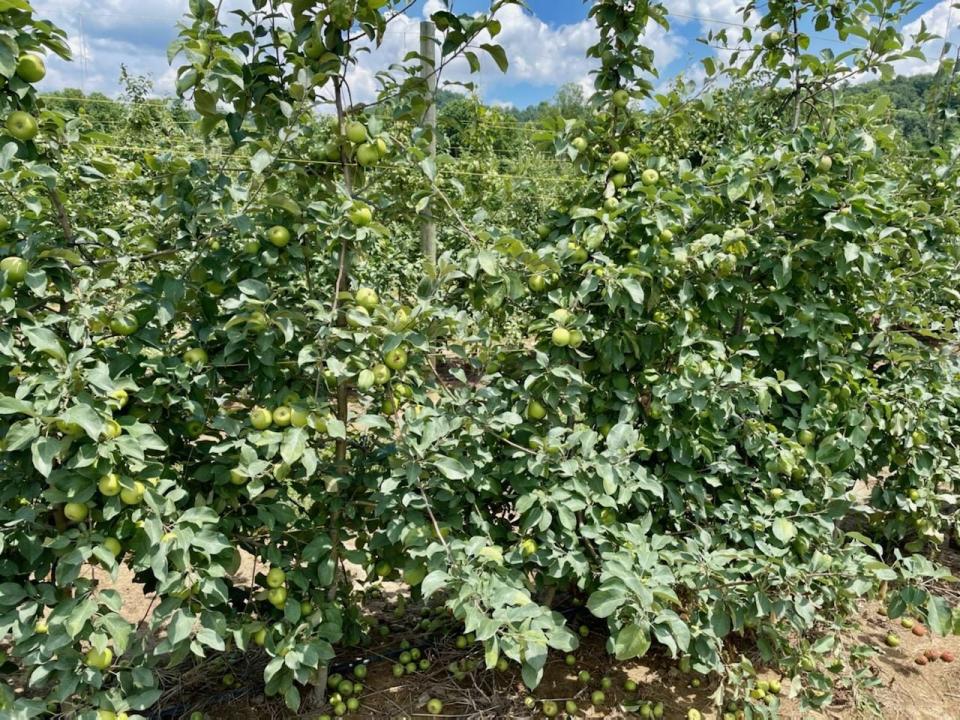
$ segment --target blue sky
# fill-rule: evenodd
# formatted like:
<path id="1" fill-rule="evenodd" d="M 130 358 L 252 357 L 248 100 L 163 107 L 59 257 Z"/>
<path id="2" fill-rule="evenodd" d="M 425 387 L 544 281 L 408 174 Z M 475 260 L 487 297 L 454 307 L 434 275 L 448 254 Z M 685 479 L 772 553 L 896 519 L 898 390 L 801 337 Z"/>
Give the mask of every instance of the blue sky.
<path id="1" fill-rule="evenodd" d="M 76 60 L 69 64 L 52 60 L 45 88 L 73 87 L 116 95 L 120 64 L 125 63 L 132 72 L 153 77 L 156 95 L 172 94 L 175 71 L 166 61 L 166 48 L 176 35 L 176 25 L 189 0 L 32 0 L 37 13 L 69 31 Z M 504 30 L 498 40 L 505 47 L 512 66 L 504 76 L 489 61 L 475 80 L 484 101 L 522 107 L 552 97 L 559 85 L 569 81 L 589 87 L 592 64 L 583 54 L 595 40 L 592 22 L 586 19 L 587 5 L 580 0 L 528 0 L 526 10 L 510 6 L 502 12 Z M 707 33 L 743 21 L 737 10 L 742 0 L 664 0 L 671 14 L 671 31 L 654 30 L 645 42 L 656 51 L 658 70 L 664 84 L 681 72 L 697 80 L 701 73 L 700 58 L 720 51 L 696 42 Z M 383 46 L 362 60 L 364 67 L 351 77 L 355 98 L 368 99 L 376 92 L 375 74 L 417 47 L 417 25 L 424 12 L 440 8 L 440 0 L 421 0 L 406 17 L 396 21 Z M 949 11 L 950 0 L 925 0 L 910 18 L 913 30 L 924 17 L 930 30 L 939 34 L 951 27 L 950 40 L 960 42 L 960 11 Z M 905 75 L 932 70 L 941 45 L 933 42 L 925 49 L 931 60 L 925 63 L 912 61 L 897 68 Z M 455 11 L 476 11 L 487 7 L 486 0 L 454 0 Z M 463 68 L 452 68 L 451 79 L 467 80 Z M 245 0 L 227 0 L 227 5 L 242 6 Z M 822 45 L 830 40 L 815 39 Z M 840 43 L 830 44 L 837 51 Z"/>

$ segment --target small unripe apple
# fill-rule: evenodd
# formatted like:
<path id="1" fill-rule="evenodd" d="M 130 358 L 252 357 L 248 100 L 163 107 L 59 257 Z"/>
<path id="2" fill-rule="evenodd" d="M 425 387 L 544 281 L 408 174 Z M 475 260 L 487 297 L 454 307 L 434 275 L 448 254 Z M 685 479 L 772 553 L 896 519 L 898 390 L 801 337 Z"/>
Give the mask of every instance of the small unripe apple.
<path id="1" fill-rule="evenodd" d="M 357 147 L 356 156 L 357 161 L 361 166 L 366 167 L 372 166 L 379 162 L 381 155 L 376 145 L 372 143 L 366 142 Z"/>
<path id="2" fill-rule="evenodd" d="M 208 359 L 207 352 L 202 348 L 191 348 L 184 352 L 182 358 L 185 363 L 189 365 L 202 365 L 207 363 Z"/>
<path id="3" fill-rule="evenodd" d="M 570 331 L 562 327 L 557 327 L 552 331 L 551 339 L 553 344 L 558 347 L 565 347 L 569 345 L 571 338 Z"/>
<path id="4" fill-rule="evenodd" d="M 270 427 L 273 421 L 272 415 L 271 411 L 266 408 L 258 406 L 253 408 L 249 415 L 251 425 L 257 430 L 264 430 Z"/>
<path id="5" fill-rule="evenodd" d="M 26 53 L 20 56 L 16 69 L 16 75 L 26 82 L 31 83 L 37 83 L 45 77 L 46 71 L 44 60 L 42 56 L 32 53 Z"/>
<path id="6" fill-rule="evenodd" d="M 384 362 L 391 370 L 400 371 L 406 367 L 408 360 L 408 356 L 406 350 L 401 347 L 398 347 L 386 353 L 384 357 Z"/>
<path id="7" fill-rule="evenodd" d="M 21 282 L 25 279 L 28 269 L 28 263 L 23 258 L 16 256 L 9 256 L 0 261 L 0 269 L 6 276 L 7 281 L 12 284 L 17 284 Z"/>
<path id="8" fill-rule="evenodd" d="M 355 303 L 369 311 L 374 310 L 380 302 L 376 291 L 370 288 L 362 287 L 357 290 L 355 297 Z"/>
<path id="9" fill-rule="evenodd" d="M 276 247 L 281 248 L 286 246 L 289 244 L 291 237 L 289 230 L 283 226 L 278 225 L 270 228 L 267 233 L 267 240 Z"/>
<path id="10" fill-rule="evenodd" d="M 14 111 L 8 117 L 6 123 L 6 129 L 9 134 L 16 139 L 22 142 L 28 142 L 34 139 L 37 135 L 39 130 L 39 126 L 36 118 L 24 111 Z"/>
<path id="11" fill-rule="evenodd" d="M 365 126 L 359 122 L 351 122 L 346 129 L 346 136 L 349 141 L 355 144 L 364 143 L 367 139 L 367 131 Z"/>
<path id="12" fill-rule="evenodd" d="M 98 482 L 98 488 L 101 494 L 109 497 L 117 495 L 120 493 L 121 489 L 120 477 L 115 473 L 109 473 L 102 476 L 101 477 Z"/>
<path id="13" fill-rule="evenodd" d="M 77 523 L 84 521 L 87 517 L 89 513 L 87 505 L 83 503 L 69 502 L 64 505 L 63 511 L 66 518 L 71 521 Z"/>
<path id="14" fill-rule="evenodd" d="M 365 206 L 361 206 L 353 209 L 349 212 L 348 217 L 352 224 L 358 227 L 365 227 L 371 224 L 373 217 L 371 209 Z"/>
<path id="15" fill-rule="evenodd" d="M 620 173 L 626 172 L 629 168 L 630 160 L 629 156 L 626 152 L 618 151 L 612 154 L 609 160 L 609 165 L 615 172 Z"/>
<path id="16" fill-rule="evenodd" d="M 145 495 L 146 489 L 145 485 L 140 481 L 135 481 L 132 487 L 126 487 L 121 490 L 120 494 L 120 498 L 123 503 L 127 505 L 136 505 L 140 503 Z"/>

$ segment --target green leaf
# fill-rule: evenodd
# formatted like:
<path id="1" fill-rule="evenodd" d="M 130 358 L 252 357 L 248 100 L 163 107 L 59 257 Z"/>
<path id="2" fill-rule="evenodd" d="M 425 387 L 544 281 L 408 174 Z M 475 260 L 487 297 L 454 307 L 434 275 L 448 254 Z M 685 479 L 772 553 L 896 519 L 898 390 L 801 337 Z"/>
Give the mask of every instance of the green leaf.
<path id="1" fill-rule="evenodd" d="M 632 301 L 638 305 L 642 306 L 645 298 L 645 294 L 640 281 L 634 278 L 622 278 L 620 282 L 622 286 L 628 293 Z"/>
<path id="2" fill-rule="evenodd" d="M 798 534 L 795 526 L 790 520 L 781 517 L 776 519 L 773 524 L 772 529 L 774 535 L 781 543 L 785 544 L 792 540 Z"/>
<path id="3" fill-rule="evenodd" d="M 499 45 L 484 43 L 480 47 L 486 51 L 494 60 L 502 73 L 508 71 L 509 63 L 505 50 Z"/>
<path id="4" fill-rule="evenodd" d="M 24 414 L 32 416 L 36 415 L 33 406 L 28 402 L 4 395 L 0 395 L 0 415 L 13 414 Z"/>
<path id="5" fill-rule="evenodd" d="M 261 148 L 253 155 L 250 161 L 251 167 L 255 174 L 259 175 L 274 161 L 275 157 L 265 149 Z"/>
<path id="6" fill-rule="evenodd" d="M 59 360 L 66 362 L 66 354 L 58 338 L 52 331 L 47 328 L 36 326 L 23 326 L 22 330 L 27 339 L 35 349 Z"/>
<path id="7" fill-rule="evenodd" d="M 615 657 L 619 660 L 626 660 L 643 656 L 649 648 L 651 643 L 647 629 L 635 623 L 628 623 L 618 632 L 613 641 Z"/>
<path id="8" fill-rule="evenodd" d="M 62 439 L 51 437 L 40 437 L 32 443 L 31 453 L 33 464 L 39 473 L 45 477 L 48 477 L 53 468 L 54 461 L 63 449 L 69 446 L 70 442 L 68 439 Z"/>
<path id="9" fill-rule="evenodd" d="M 603 618 L 609 616 L 615 612 L 626 600 L 625 593 L 622 589 L 609 587 L 599 589 L 591 594 L 586 604 L 588 609 L 597 617 Z"/>
<path id="10" fill-rule="evenodd" d="M 280 448 L 280 452 L 281 456 L 286 463 L 291 465 L 302 457 L 306 448 L 308 436 L 304 428 L 288 428 L 284 433 Z"/>
<path id="11" fill-rule="evenodd" d="M 428 574 L 421 583 L 421 591 L 424 598 L 428 598 L 438 590 L 446 587 L 451 580 L 450 576 L 445 572 L 437 570 Z"/>
<path id="12" fill-rule="evenodd" d="M 195 622 L 195 618 L 193 614 L 182 608 L 173 613 L 167 629 L 167 637 L 171 644 L 176 645 L 189 638 L 192 632 Z"/>
<path id="13" fill-rule="evenodd" d="M 745 174 L 738 174 L 728 183 L 726 192 L 730 201 L 735 201 L 744 196 L 749 188 L 750 182 L 750 178 Z"/>
<path id="14" fill-rule="evenodd" d="M 96 440 L 101 437 L 105 423 L 101 416 L 90 405 L 80 404 L 71 406 L 58 417 L 65 422 L 75 424 L 81 427 L 91 439 Z"/>
<path id="15" fill-rule="evenodd" d="M 452 458 L 443 455 L 434 457 L 433 465 L 438 468 L 443 475 L 449 479 L 454 480 L 461 480 L 469 477 L 470 473 L 467 468 L 458 461 Z"/>
<path id="16" fill-rule="evenodd" d="M 952 628 L 952 614 L 951 609 L 945 599 L 937 595 L 932 594 L 928 597 L 926 606 L 927 616 L 927 624 L 931 631 L 939 635 L 945 636 L 951 634 Z"/>

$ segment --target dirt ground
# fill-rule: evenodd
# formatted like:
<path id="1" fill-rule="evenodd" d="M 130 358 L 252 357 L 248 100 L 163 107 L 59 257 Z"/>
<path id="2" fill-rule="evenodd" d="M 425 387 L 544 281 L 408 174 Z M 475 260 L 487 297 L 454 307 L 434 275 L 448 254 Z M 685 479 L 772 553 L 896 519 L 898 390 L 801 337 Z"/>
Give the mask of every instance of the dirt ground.
<path id="1" fill-rule="evenodd" d="M 686 718 L 689 709 L 698 709 L 706 719 L 720 718 L 711 704 L 717 685 L 702 677 L 700 687 L 692 687 L 693 675 L 680 673 L 676 661 L 654 653 L 640 660 L 615 664 L 605 651 L 601 625 L 595 625 L 576 653 L 576 665 L 567 666 L 562 653 L 555 653 L 545 669 L 544 680 L 532 695 L 537 702 L 532 710 L 523 703 L 528 694 L 516 670 L 484 671 L 480 651 L 456 649 L 453 633 L 432 639 L 415 628 L 421 619 L 418 608 L 410 604 L 402 618 L 394 615 L 397 587 L 386 586 L 382 599 L 371 601 L 371 609 L 391 631 L 385 639 L 378 636 L 367 648 L 339 649 L 334 669 L 345 671 L 360 659 L 369 663 L 359 711 L 345 716 L 352 719 L 447 718 L 495 719 L 504 718 L 541 718 L 541 701 L 555 700 L 563 713 L 564 701 L 573 700 L 579 708 L 574 718 L 636 718 L 636 700 L 663 702 L 665 719 Z M 871 645 L 879 651 L 867 664 L 879 685 L 870 692 L 882 718 L 893 720 L 960 720 L 960 661 L 949 663 L 938 660 L 921 667 L 914 660 L 926 650 L 947 651 L 960 657 L 960 637 L 941 638 L 921 637 L 879 613 L 877 603 L 864 605 L 860 630 L 849 639 Z M 331 708 L 297 716 L 285 710 L 281 700 L 264 697 L 261 678 L 266 656 L 255 654 L 217 658 L 191 668 L 179 668 L 160 678 L 167 690 L 152 717 L 165 720 L 187 717 L 199 710 L 207 720 L 261 720 L 266 718 L 317 717 Z M 849 720 L 878 716 L 861 695 L 838 693 L 834 705 L 818 714 L 803 711 L 788 696 L 786 678 L 779 717 L 800 720 L 828 719 Z M 124 612 L 130 620 L 139 621 L 153 605 L 124 571 L 115 587 L 124 595 Z M 405 639 L 432 663 L 428 669 L 395 679 L 392 670 Z M 602 706 L 592 706 L 590 697 L 604 675 L 614 683 Z M 478 669 L 458 681 L 451 673 L 449 665 L 474 661 Z M 254 573 L 252 558 L 245 557 L 237 578 L 248 582 Z M 439 716 L 426 715 L 425 704 L 433 696 L 444 702 Z M 899 647 L 889 648 L 884 641 L 889 632 L 901 638 Z M 635 694 L 627 694 L 622 687 L 629 678 L 640 687 Z M 236 677 L 236 685 L 227 688 L 220 679 L 228 673 Z M 593 678 L 587 685 L 578 680 L 577 673 L 586 669 Z M 585 611 L 576 620 L 591 623 Z"/>

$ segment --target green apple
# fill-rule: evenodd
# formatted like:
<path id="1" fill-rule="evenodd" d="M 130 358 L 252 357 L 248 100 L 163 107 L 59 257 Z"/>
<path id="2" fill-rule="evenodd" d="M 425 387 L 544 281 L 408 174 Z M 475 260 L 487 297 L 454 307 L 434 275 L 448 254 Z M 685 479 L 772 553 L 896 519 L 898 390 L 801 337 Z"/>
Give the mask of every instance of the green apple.
<path id="1" fill-rule="evenodd" d="M 105 496 L 110 497 L 118 495 L 122 489 L 119 475 L 115 473 L 109 473 L 102 476 L 101 477 L 98 482 L 98 488 L 100 493 Z"/>
<path id="2" fill-rule="evenodd" d="M 267 638 L 267 632 L 266 628 L 261 627 L 254 632 L 251 637 L 253 642 L 257 645 L 261 647 L 265 645 Z"/>
<path id="3" fill-rule="evenodd" d="M 559 714 L 559 706 L 554 700 L 545 700 L 542 704 L 541 709 L 545 717 L 554 718 Z"/>
<path id="4" fill-rule="evenodd" d="M 371 311 L 375 309 L 379 303 L 379 299 L 376 291 L 370 288 L 362 287 L 357 290 L 355 297 L 355 301 L 357 305 Z"/>
<path id="5" fill-rule="evenodd" d="M 260 244 L 258 240 L 254 239 L 250 239 L 243 243 L 242 248 L 244 254 L 251 255 L 256 255 L 260 250 Z"/>
<path id="6" fill-rule="evenodd" d="M 617 513 L 613 509 L 609 508 L 603 508 L 600 513 L 600 520 L 603 525 L 608 526 L 612 525 L 617 522 Z"/>
<path id="7" fill-rule="evenodd" d="M 63 510 L 64 514 L 68 520 L 77 523 L 84 521 L 88 517 L 89 511 L 87 505 L 83 503 L 73 502 L 69 502 L 64 505 Z"/>
<path id="8" fill-rule="evenodd" d="M 6 123 L 6 129 L 9 134 L 16 139 L 23 142 L 27 142 L 32 140 L 37 136 L 39 129 L 37 121 L 33 116 L 26 112 L 22 111 L 14 111 L 8 117 Z"/>
<path id="9" fill-rule="evenodd" d="M 374 375 L 374 381 L 376 385 L 384 385 L 390 380 L 392 373 L 390 369 L 384 364 L 378 364 L 373 367 L 372 371 Z"/>
<path id="10" fill-rule="evenodd" d="M 267 315 L 261 311 L 257 310 L 252 312 L 247 316 L 246 325 L 247 329 L 255 333 L 260 333 L 267 329 L 270 323 L 270 321 Z"/>
<path id="11" fill-rule="evenodd" d="M 266 583 L 269 588 L 278 588 L 284 585 L 286 578 L 284 571 L 279 568 L 271 568 L 266 575 Z"/>
<path id="12" fill-rule="evenodd" d="M 618 189 L 623 187 L 627 182 L 627 177 L 625 173 L 615 173 L 610 176 L 610 181 L 613 186 Z"/>
<path id="13" fill-rule="evenodd" d="M 103 542 L 103 547 L 109 551 L 115 558 L 121 555 L 123 551 L 122 546 L 118 539 L 114 537 L 107 537 Z"/>
<path id="14" fill-rule="evenodd" d="M 375 142 L 375 146 L 381 158 L 385 157 L 388 153 L 388 147 L 385 141 L 381 138 L 377 138 Z"/>
<path id="15" fill-rule="evenodd" d="M 259 406 L 252 409 L 249 415 L 250 422 L 253 428 L 257 430 L 266 430 L 273 422 L 272 412 L 266 408 Z"/>
<path id="16" fill-rule="evenodd" d="M 808 446 L 812 445 L 815 441 L 815 434 L 811 430 L 807 429 L 802 429 L 798 434 L 798 441 L 802 444 L 800 445 Z"/>
<path id="17" fill-rule="evenodd" d="M 185 363 L 189 365 L 202 365 L 207 363 L 208 359 L 208 353 L 202 348 L 191 348 L 184 352 L 182 358 Z"/>
<path id="18" fill-rule="evenodd" d="M 121 489 L 120 498 L 124 504 L 133 506 L 139 504 L 145 495 L 146 489 L 145 485 L 140 481 L 135 481 L 132 487 L 125 487 Z"/>
<path id="19" fill-rule="evenodd" d="M 363 392 L 370 390 L 375 385 L 375 375 L 373 371 L 369 369 L 363 369 L 358 373 L 356 385 L 359 390 Z"/>
<path id="20" fill-rule="evenodd" d="M 375 571 L 376 575 L 380 578 L 385 578 L 389 576 L 393 571 L 393 567 L 389 562 L 385 561 L 379 561 L 375 566 Z"/>
<path id="21" fill-rule="evenodd" d="M 22 257 L 14 256 L 9 256 L 0 261 L 0 271 L 5 273 L 7 281 L 13 284 L 18 284 L 24 280 L 28 271 L 28 263 Z"/>
<path id="22" fill-rule="evenodd" d="M 570 337 L 569 341 L 568 346 L 572 348 L 577 348 L 581 346 L 584 340 L 584 335 L 580 330 L 576 329 L 572 329 L 570 332 Z"/>
<path id="23" fill-rule="evenodd" d="M 269 603 L 278 609 L 282 609 L 286 603 L 287 595 L 287 591 L 285 587 L 277 587 L 275 588 L 271 588 L 267 593 L 267 598 Z"/>
<path id="24" fill-rule="evenodd" d="M 114 440 L 122 434 L 122 427 L 113 419 L 106 421 L 102 435 L 108 440 Z"/>
<path id="25" fill-rule="evenodd" d="M 274 409 L 272 416 L 273 423 L 278 427 L 286 427 L 291 424 L 292 414 L 290 407 L 282 405 Z"/>
<path id="26" fill-rule="evenodd" d="M 126 390 L 119 388 L 109 393 L 109 397 L 114 400 L 118 408 L 124 408 L 127 404 L 129 400 L 129 396 Z"/>
<path id="27" fill-rule="evenodd" d="M 528 557 L 533 555 L 537 551 L 538 547 L 536 541 L 531 538 L 527 538 L 522 541 L 520 545 L 520 550 L 523 557 Z"/>
<path id="28" fill-rule="evenodd" d="M 545 407 L 541 403 L 536 400 L 531 400 L 528 404 L 526 413 L 528 418 L 532 420 L 540 420 L 546 417 L 547 411 Z"/>
<path id="29" fill-rule="evenodd" d="M 578 136 L 574 138 L 571 142 L 572 147 L 580 153 L 584 152 L 587 148 L 588 144 L 586 139 Z"/>
<path id="30" fill-rule="evenodd" d="M 236 468 L 231 468 L 229 478 L 231 484 L 236 485 L 242 485 L 246 483 L 249 478 L 243 472 Z"/>
<path id="31" fill-rule="evenodd" d="M 381 156 L 376 144 L 365 142 L 358 147 L 356 151 L 356 158 L 358 163 L 363 167 L 368 167 L 374 165 L 379 162 Z"/>
<path id="32" fill-rule="evenodd" d="M 558 347 L 565 347 L 569 345 L 571 338 L 570 331 L 562 327 L 556 327 L 551 334 L 551 340 L 554 345 Z"/>
<path id="33" fill-rule="evenodd" d="M 385 364 L 392 370 L 397 371 L 401 371 L 406 367 L 408 359 L 407 351 L 403 347 L 398 347 L 385 353 L 384 360 Z"/>
<path id="34" fill-rule="evenodd" d="M 426 709 L 428 713 L 434 715 L 440 715 L 443 711 L 443 704 L 441 700 L 437 698 L 430 698 L 426 704 Z"/>
<path id="35" fill-rule="evenodd" d="M 612 154 L 609 160 L 609 165 L 611 169 L 618 173 L 622 173 L 628 170 L 630 163 L 630 159 L 628 154 L 621 151 L 617 151 Z"/>
<path id="36" fill-rule="evenodd" d="M 298 403 L 289 406 L 290 410 L 290 425 L 297 428 L 306 427 L 309 423 L 310 415 L 310 411 L 305 405 Z"/>
<path id="37" fill-rule="evenodd" d="M 833 163 L 832 158 L 828 155 L 824 155 L 819 159 L 818 166 L 818 170 L 821 172 L 828 172 L 832 169 Z"/>
<path id="38" fill-rule="evenodd" d="M 625 108 L 630 100 L 630 96 L 628 92 L 622 88 L 613 93 L 612 100 L 614 105 L 619 108 Z"/>
<path id="39" fill-rule="evenodd" d="M 0 233 L 8 231 L 11 227 L 11 223 L 8 217 L 4 215 L 0 214 Z"/>
<path id="40" fill-rule="evenodd" d="M 267 240 L 276 247 L 281 248 L 286 246 L 289 244 L 291 237 L 289 230 L 283 226 L 278 225 L 270 228 L 267 232 Z"/>
<path id="41" fill-rule="evenodd" d="M 322 43 L 315 38 L 311 36 L 303 43 L 303 52 L 310 60 L 317 60 L 324 54 L 325 49 Z"/>
<path id="42" fill-rule="evenodd" d="M 114 315 L 110 322 L 110 329 L 114 334 L 122 336 L 128 336 L 133 334 L 140 328 L 137 319 L 132 314 L 126 313 L 119 313 Z"/>
<path id="43" fill-rule="evenodd" d="M 659 180 L 659 173 L 655 169 L 649 168 L 644 170 L 641 176 L 641 180 L 644 185 L 650 186 L 656 184 Z"/>
<path id="44" fill-rule="evenodd" d="M 536 273 L 538 274 L 531 275 L 528 281 L 528 284 L 531 290 L 535 292 L 541 292 L 545 290 L 547 285 L 546 280 L 542 274 Z"/>
<path id="45" fill-rule="evenodd" d="M 85 655 L 84 662 L 87 666 L 102 671 L 106 669 L 112 664 L 113 658 L 113 651 L 109 648 L 105 648 L 102 652 L 98 651 L 94 648 L 90 648 Z"/>
<path id="46" fill-rule="evenodd" d="M 609 212 L 613 212 L 619 208 L 619 200 L 614 197 L 608 197 L 604 202 L 603 207 L 605 211 Z"/>
<path id="47" fill-rule="evenodd" d="M 371 209 L 366 206 L 356 206 L 349 212 L 348 217 L 351 223 L 357 227 L 365 227 L 371 224 L 373 217 Z"/>
<path id="48" fill-rule="evenodd" d="M 39 55 L 32 53 L 24 53 L 17 62 L 17 75 L 21 80 L 31 83 L 40 82 L 47 73 L 47 67 L 43 63 L 43 58 Z"/>
<path id="49" fill-rule="evenodd" d="M 351 122 L 346 129 L 346 137 L 351 143 L 359 145 L 367 140 L 367 131 L 365 126 L 359 122 Z"/>
<path id="50" fill-rule="evenodd" d="M 44 620 L 41 619 L 36 622 L 34 626 L 34 633 L 39 635 L 43 635 L 48 634 L 49 630 L 48 623 Z"/>

